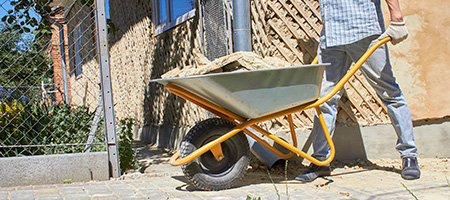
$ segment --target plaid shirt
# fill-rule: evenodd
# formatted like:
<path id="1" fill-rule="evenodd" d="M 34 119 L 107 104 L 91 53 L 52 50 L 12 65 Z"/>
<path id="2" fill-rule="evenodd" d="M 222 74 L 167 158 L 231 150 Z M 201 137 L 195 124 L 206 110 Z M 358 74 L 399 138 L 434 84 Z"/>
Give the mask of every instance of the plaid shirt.
<path id="1" fill-rule="evenodd" d="M 324 24 L 322 34 L 325 36 L 326 46 L 330 47 L 335 46 L 349 44 L 373 35 L 380 35 L 384 29 L 384 22 L 381 9 L 380 0 L 319 0 L 323 24 Z"/>

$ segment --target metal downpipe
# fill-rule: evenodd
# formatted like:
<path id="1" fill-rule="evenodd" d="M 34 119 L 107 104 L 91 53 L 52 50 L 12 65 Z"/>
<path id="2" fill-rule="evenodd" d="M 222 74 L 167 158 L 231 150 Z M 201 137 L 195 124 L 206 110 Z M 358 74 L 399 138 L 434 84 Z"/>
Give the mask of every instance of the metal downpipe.
<path id="1" fill-rule="evenodd" d="M 250 0 L 233 0 L 233 38 L 234 50 L 235 52 L 242 51 L 252 51 L 251 41 L 250 22 Z"/>
<path id="2" fill-rule="evenodd" d="M 250 15 L 250 0 L 233 0 L 233 36 L 234 52 L 245 51 L 252 52 L 250 25 L 251 20 Z M 249 143 L 250 149 L 255 156 L 265 165 L 271 168 L 275 162 L 281 159 L 281 158 L 273 152 L 265 147 L 250 136 L 246 135 Z M 263 135 L 252 128 L 248 127 L 247 129 L 254 134 L 261 137 Z"/>

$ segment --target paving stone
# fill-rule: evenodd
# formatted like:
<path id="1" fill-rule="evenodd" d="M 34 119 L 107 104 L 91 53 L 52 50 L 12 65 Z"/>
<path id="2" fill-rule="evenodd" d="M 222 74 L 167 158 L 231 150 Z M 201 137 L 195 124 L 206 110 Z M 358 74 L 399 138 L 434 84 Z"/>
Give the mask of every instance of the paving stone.
<path id="1" fill-rule="evenodd" d="M 106 195 L 111 195 L 114 193 L 111 190 L 110 191 L 106 185 L 85 185 L 84 188 L 87 194 L 90 195 Z"/>
<path id="2" fill-rule="evenodd" d="M 58 188 L 44 188 L 42 189 L 34 189 L 33 192 L 34 190 L 34 195 L 38 196 L 46 194 L 59 194 L 59 192 L 60 192 Z"/>
<path id="3" fill-rule="evenodd" d="M 69 200 L 73 199 L 73 200 L 77 199 L 75 200 L 90 200 L 91 198 L 86 194 L 66 194 L 68 195 L 64 195 L 64 199 Z"/>
<path id="4" fill-rule="evenodd" d="M 82 186 L 77 186 L 79 187 L 65 187 L 59 188 L 60 192 L 64 194 L 77 194 L 81 193 L 85 194 L 86 193 L 85 190 Z"/>
<path id="5" fill-rule="evenodd" d="M 64 198 L 59 194 L 42 194 L 40 195 L 36 195 L 36 199 L 41 200 L 61 200 Z"/>
<path id="6" fill-rule="evenodd" d="M 281 199 L 291 199 L 295 200 L 308 199 L 334 199 L 338 200 L 345 199 L 414 199 L 412 195 L 403 187 L 402 183 L 416 196 L 420 199 L 449 199 L 450 193 L 450 188 L 447 184 L 446 174 L 430 173 L 417 181 L 404 181 L 398 174 L 381 170 L 365 170 L 352 173 L 337 173 L 332 176 L 318 179 L 310 183 L 301 183 L 290 179 L 286 184 L 275 179 L 275 185 L 268 181 L 261 181 L 254 183 L 248 181 L 244 184 L 235 188 L 219 191 L 201 191 L 194 187 L 178 176 L 172 176 L 146 177 L 140 178 L 136 175 L 135 179 L 119 180 L 58 185 L 29 186 L 21 187 L 0 188 L 0 200 L 58 199 L 77 200 L 89 199 L 108 200 L 116 199 L 137 200 L 149 199 L 154 200 L 229 200 L 245 200 L 247 196 L 264 200 L 278 199 L 279 194 Z M 277 195 L 275 188 L 279 191 Z M 288 191 L 286 194 L 286 186 Z"/>
<path id="7" fill-rule="evenodd" d="M 7 200 L 9 195 L 8 196 L 8 191 L 0 191 L 0 200 Z"/>
<path id="8" fill-rule="evenodd" d="M 91 199 L 96 200 L 118 200 L 121 199 L 115 196 L 97 196 L 99 197 L 93 196 L 95 197 L 91 197 Z"/>
<path id="9" fill-rule="evenodd" d="M 247 198 L 248 192 L 244 190 L 240 189 L 238 190 L 236 190 L 226 191 L 224 194 L 229 197 L 233 199 L 243 199 L 245 200 Z"/>
<path id="10" fill-rule="evenodd" d="M 130 185 L 120 184 L 122 185 L 114 184 L 112 185 L 108 185 L 108 186 L 113 193 L 117 196 L 123 199 L 127 199 L 127 198 L 136 196 L 140 196 L 142 197 L 137 190 L 134 190 Z"/>
<path id="11" fill-rule="evenodd" d="M 128 196 L 120 197 L 121 199 L 128 200 L 148 200 L 149 198 L 142 196 L 138 195 L 140 196 Z"/>
<path id="12" fill-rule="evenodd" d="M 26 200 L 33 199 L 35 198 L 33 190 L 19 190 L 17 191 L 11 191 L 10 194 L 10 199 L 13 200 Z"/>
<path id="13" fill-rule="evenodd" d="M 167 194 L 155 188 L 153 189 L 139 190 L 139 193 L 145 197 L 150 198 L 148 199 L 161 198 L 165 198 L 170 197 Z"/>

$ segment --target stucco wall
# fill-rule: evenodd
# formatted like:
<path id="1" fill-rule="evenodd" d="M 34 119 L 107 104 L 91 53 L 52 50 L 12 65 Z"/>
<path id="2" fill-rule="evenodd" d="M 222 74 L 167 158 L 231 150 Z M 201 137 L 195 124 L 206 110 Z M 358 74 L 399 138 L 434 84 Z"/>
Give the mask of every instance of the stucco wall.
<path id="1" fill-rule="evenodd" d="M 433 118 L 439 118 L 450 115 L 450 96 L 448 89 L 450 85 L 450 71 L 448 68 L 450 61 L 450 36 L 450 1 L 446 0 L 434 0 L 430 1 L 414 0 L 399 0 L 409 33 L 407 40 L 395 46 L 390 44 L 390 53 L 394 71 L 398 81 L 409 104 L 412 114 L 414 120 Z M 388 24 L 389 17 L 386 6 L 382 0 L 384 6 L 385 20 Z"/>

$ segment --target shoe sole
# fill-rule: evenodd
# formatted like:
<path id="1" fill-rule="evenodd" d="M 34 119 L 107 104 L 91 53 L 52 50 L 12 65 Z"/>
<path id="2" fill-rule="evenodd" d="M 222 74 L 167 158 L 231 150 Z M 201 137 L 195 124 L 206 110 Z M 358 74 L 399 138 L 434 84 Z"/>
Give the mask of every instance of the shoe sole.
<path id="1" fill-rule="evenodd" d="M 420 178 L 420 176 L 418 177 L 406 177 L 402 176 L 403 179 L 408 180 L 415 180 Z"/>
<path id="2" fill-rule="evenodd" d="M 295 181 L 296 180 L 303 182 L 312 182 L 318 178 L 321 177 L 330 176 L 331 174 L 331 172 L 327 171 L 325 172 L 321 171 L 323 172 L 318 172 L 318 176 L 310 180 L 309 178 L 308 180 L 302 179 L 295 177 Z"/>

